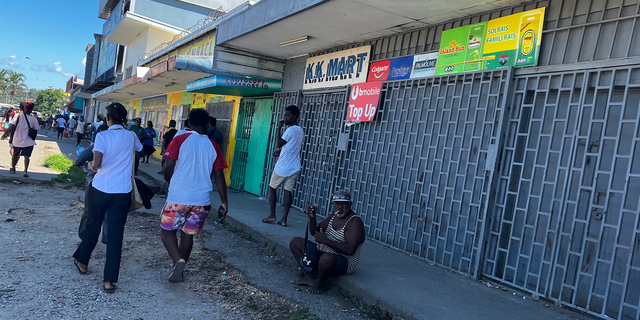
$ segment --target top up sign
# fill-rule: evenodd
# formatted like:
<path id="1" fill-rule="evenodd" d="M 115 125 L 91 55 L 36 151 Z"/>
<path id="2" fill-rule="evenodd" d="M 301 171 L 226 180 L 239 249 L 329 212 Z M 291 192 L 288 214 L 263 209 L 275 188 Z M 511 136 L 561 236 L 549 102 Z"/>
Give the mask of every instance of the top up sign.
<path id="1" fill-rule="evenodd" d="M 361 83 L 366 81 L 369 68 L 371 45 L 313 57 L 307 58 L 303 90 L 339 86 L 345 86 L 351 84 Z"/>

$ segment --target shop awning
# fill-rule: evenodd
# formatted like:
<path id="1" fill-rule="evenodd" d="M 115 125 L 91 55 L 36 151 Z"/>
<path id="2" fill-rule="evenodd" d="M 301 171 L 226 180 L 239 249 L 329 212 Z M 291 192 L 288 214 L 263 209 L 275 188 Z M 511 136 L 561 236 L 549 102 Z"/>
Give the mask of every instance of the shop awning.
<path id="1" fill-rule="evenodd" d="M 75 103 L 75 99 L 73 100 L 64 106 L 63 109 L 68 110 L 70 110 L 74 108 Z"/>
<path id="2" fill-rule="evenodd" d="M 186 83 L 209 76 L 215 72 L 212 69 L 213 60 L 210 58 L 198 58 L 182 56 L 176 56 L 151 66 L 145 75 L 138 74 L 128 78 L 93 94 L 92 97 L 96 99 L 112 101 L 125 101 L 150 97 L 184 90 Z"/>
<path id="3" fill-rule="evenodd" d="M 282 85 L 282 80 L 266 79 L 247 77 L 224 75 L 214 75 L 214 76 L 188 83 L 186 88 L 188 92 L 227 95 L 231 95 L 247 97 L 271 95 L 275 92 L 281 91 Z"/>

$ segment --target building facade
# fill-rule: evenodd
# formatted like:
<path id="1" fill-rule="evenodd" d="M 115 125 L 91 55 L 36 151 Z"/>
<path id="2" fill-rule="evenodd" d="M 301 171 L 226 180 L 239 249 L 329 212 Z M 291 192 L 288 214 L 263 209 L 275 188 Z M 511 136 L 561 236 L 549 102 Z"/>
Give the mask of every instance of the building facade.
<path id="1" fill-rule="evenodd" d="M 266 10 L 271 0 L 263 0 L 234 19 L 219 25 L 218 47 L 246 50 L 285 60 L 283 91 L 274 95 L 273 117 L 277 119 L 289 103 L 301 107 L 301 124 L 306 134 L 302 152 L 302 171 L 295 191 L 294 205 L 302 209 L 308 199 L 316 199 L 323 214 L 330 212 L 330 193 L 344 187 L 353 193 L 355 211 L 362 217 L 369 238 L 457 272 L 497 280 L 568 307 L 605 318 L 628 319 L 640 318 L 640 217 L 640 113 L 640 3 L 636 0 L 535 1 L 526 3 L 502 1 L 502 8 L 483 3 L 471 8 L 452 0 L 445 8 L 416 2 L 401 6 L 375 1 L 355 13 L 347 1 L 305 1 L 297 6 L 282 5 L 281 10 Z M 498 53 L 477 63 L 493 60 L 508 66 L 458 73 L 411 77 L 400 67 L 380 84 L 380 100 L 372 122 L 348 123 L 350 98 L 356 85 L 324 71 L 333 59 L 355 55 L 348 50 L 368 52 L 366 70 L 372 73 L 371 63 L 402 64 L 401 58 L 410 57 L 428 67 L 428 54 L 443 58 L 458 47 L 442 40 L 447 31 L 510 17 L 545 8 L 537 65 L 521 68 L 508 63 L 522 56 Z M 274 143 L 270 139 L 263 172 L 262 194 L 266 192 L 274 161 L 270 156 Z M 343 18 L 329 12 L 353 12 Z M 532 40 L 526 36 L 514 31 L 517 39 Z M 502 30 L 489 28 L 486 34 Z"/>

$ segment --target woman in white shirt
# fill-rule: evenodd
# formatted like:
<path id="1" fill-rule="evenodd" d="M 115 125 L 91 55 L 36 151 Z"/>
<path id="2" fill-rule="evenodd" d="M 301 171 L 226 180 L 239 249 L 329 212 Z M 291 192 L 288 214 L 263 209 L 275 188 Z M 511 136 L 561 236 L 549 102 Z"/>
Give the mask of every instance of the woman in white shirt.
<path id="1" fill-rule="evenodd" d="M 82 241 L 73 255 L 75 264 L 81 274 L 86 274 L 90 257 L 98 241 L 101 226 L 106 216 L 108 226 L 107 233 L 107 247 L 104 271 L 103 286 L 104 291 L 110 293 L 114 292 L 116 288 L 114 284 L 118 281 L 124 229 L 131 201 L 132 181 L 132 170 L 134 155 L 134 150 L 141 151 L 143 147 L 135 134 L 123 128 L 122 124 L 127 115 L 125 107 L 117 102 L 107 106 L 107 123 L 110 129 L 100 132 L 96 137 L 93 151 L 94 157 L 91 169 L 97 172 L 89 188 L 84 214 L 80 223 L 79 234 Z"/>

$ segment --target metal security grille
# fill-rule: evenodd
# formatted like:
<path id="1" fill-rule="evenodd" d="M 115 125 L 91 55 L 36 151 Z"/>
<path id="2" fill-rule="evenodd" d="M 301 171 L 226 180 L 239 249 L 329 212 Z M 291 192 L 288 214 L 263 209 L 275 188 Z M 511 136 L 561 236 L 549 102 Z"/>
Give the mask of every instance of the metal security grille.
<path id="1" fill-rule="evenodd" d="M 223 145 L 220 146 L 223 152 L 226 153 L 228 145 L 232 118 L 233 112 L 234 101 L 232 100 L 230 101 L 219 102 L 211 103 L 207 103 L 206 109 L 210 116 L 215 117 L 217 120 L 216 129 L 222 133 L 223 141 Z"/>
<path id="2" fill-rule="evenodd" d="M 638 210 L 640 195 L 640 66 L 520 77 L 516 78 L 514 102 L 509 117 L 499 177 L 496 185 L 496 203 L 490 215 L 487 255 L 482 270 L 485 275 L 595 315 L 621 319 L 638 319 L 640 315 L 640 237 Z"/>
<path id="3" fill-rule="evenodd" d="M 337 172 L 337 148 L 338 136 L 346 116 L 348 97 L 347 88 L 336 91 L 303 94 L 300 109 L 300 125 L 304 131 L 305 137 L 302 145 L 301 158 L 301 173 L 294 193 L 293 206 L 305 209 L 307 199 L 318 206 L 320 215 L 325 216 L 333 210 L 330 201 L 330 197 L 334 190 L 334 183 Z"/>
<path id="4" fill-rule="evenodd" d="M 272 114 L 268 145 L 263 177 L 264 177 L 261 190 L 261 197 L 268 197 L 269 182 L 276 162 L 276 160 L 273 156 L 276 147 L 276 143 L 275 139 L 278 122 L 283 117 L 285 108 L 290 105 L 294 105 L 299 106 L 299 100 L 301 96 L 300 91 L 291 91 L 289 92 L 277 92 L 274 94 L 273 103 Z M 282 203 L 281 196 L 278 203 Z"/>
<path id="5" fill-rule="evenodd" d="M 442 31 L 489 20 L 537 8 L 546 7 L 545 22 L 538 66 L 545 66 L 612 59 L 635 57 L 640 56 L 640 0 L 542 0 L 523 3 L 516 6 L 498 9 L 494 11 L 456 19 L 448 22 L 360 43 L 334 48 L 314 54 L 321 54 L 366 45 L 372 45 L 372 61 L 430 52 L 436 52 L 439 48 Z M 531 72 L 524 68 L 516 72 Z"/>
<path id="6" fill-rule="evenodd" d="M 350 129 L 350 145 L 339 168 L 337 187 L 350 189 L 354 199 L 354 209 L 364 221 L 368 237 L 454 270 L 471 274 L 475 274 L 480 248 L 479 241 L 484 225 L 484 215 L 494 163 L 489 154 L 497 147 L 502 109 L 512 69 L 494 71 L 435 78 L 384 83 L 381 107 L 377 111 L 374 122 L 355 124 Z"/>
<path id="7" fill-rule="evenodd" d="M 248 159 L 249 149 L 249 143 L 251 136 L 253 117 L 255 110 L 255 101 L 244 101 L 240 102 L 240 106 L 237 123 L 237 127 L 235 139 L 235 146 L 233 160 L 233 164 L 231 176 L 231 187 L 240 190 L 244 190 L 245 182 L 245 177 Z"/>

